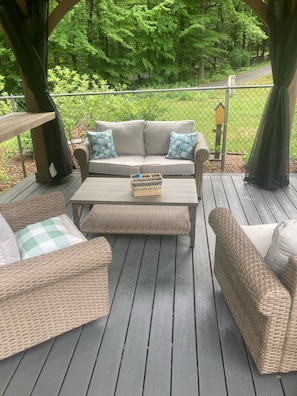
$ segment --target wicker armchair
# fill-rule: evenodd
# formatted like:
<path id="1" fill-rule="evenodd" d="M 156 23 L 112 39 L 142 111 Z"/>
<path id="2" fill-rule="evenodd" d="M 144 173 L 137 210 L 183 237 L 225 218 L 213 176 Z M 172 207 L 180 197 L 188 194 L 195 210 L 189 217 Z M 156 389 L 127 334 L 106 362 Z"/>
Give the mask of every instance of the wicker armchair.
<path id="1" fill-rule="evenodd" d="M 223 294 L 242 335 L 260 373 L 265 374 L 269 373 L 297 371 L 297 257 L 291 257 L 280 281 L 265 263 L 258 250 L 247 235 L 232 216 L 228 209 L 222 208 L 216 208 L 210 213 L 209 222 L 215 233 L 216 237 L 214 272 L 219 283 Z M 262 226 L 264 231 L 266 226 Z"/>
<path id="2" fill-rule="evenodd" d="M 0 267 L 0 360 L 5 358 L 95 319 L 109 313 L 108 278 L 108 265 L 111 260 L 111 250 L 109 244 L 102 236 L 89 241 L 85 241 L 63 249 Z M 65 213 L 65 206 L 63 197 L 60 193 L 56 192 L 45 195 L 21 201 L 0 205 L 0 212 L 9 224 L 14 232 L 30 224 Z"/>

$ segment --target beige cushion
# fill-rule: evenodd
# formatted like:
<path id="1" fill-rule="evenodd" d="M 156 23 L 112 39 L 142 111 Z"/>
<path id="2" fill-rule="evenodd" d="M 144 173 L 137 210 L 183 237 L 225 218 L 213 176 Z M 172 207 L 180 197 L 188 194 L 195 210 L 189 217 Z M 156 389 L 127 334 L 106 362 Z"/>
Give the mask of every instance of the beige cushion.
<path id="1" fill-rule="evenodd" d="M 163 156 L 151 156 L 149 155 L 144 157 L 144 162 L 141 168 L 142 173 L 147 173 L 154 172 L 155 167 L 150 167 L 150 165 L 160 165 L 161 171 L 164 176 L 185 176 L 194 175 L 194 165 L 193 161 L 189 160 L 180 160 L 168 159 Z"/>
<path id="2" fill-rule="evenodd" d="M 290 220 L 286 220 L 279 223 L 275 228 L 272 238 L 272 243 L 265 258 L 265 260 L 267 263 L 278 276 L 281 275 L 286 266 L 288 262 L 289 257 L 297 255 L 297 219 Z"/>
<path id="3" fill-rule="evenodd" d="M 259 225 L 254 225 L 240 226 L 247 235 L 253 244 L 257 249 L 263 258 L 265 257 L 272 242 L 272 236 L 275 228 L 277 224 L 263 224 Z"/>
<path id="4" fill-rule="evenodd" d="M 120 176 L 130 176 L 131 170 L 132 167 L 136 167 L 143 163 L 145 157 L 138 155 L 124 155 L 120 156 L 115 157 L 117 158 L 112 158 L 100 160 L 89 160 L 89 172 L 92 173 Z"/>
<path id="5" fill-rule="evenodd" d="M 86 238 L 74 224 L 70 218 L 65 214 L 63 214 L 59 216 L 59 217 L 64 227 L 65 227 L 69 234 L 70 234 L 79 238 L 83 241 L 87 241 L 87 239 Z"/>
<path id="6" fill-rule="evenodd" d="M 145 149 L 146 155 L 163 155 L 165 156 L 168 152 L 170 140 L 170 132 L 183 133 L 189 133 L 193 132 L 194 128 L 194 121 L 190 120 L 182 120 L 180 121 L 147 121 L 144 129 L 144 133 Z"/>
<path id="7" fill-rule="evenodd" d="M 0 213 L 0 266 L 8 264 L 19 261 L 21 259 L 20 256 L 17 241 L 13 232 L 9 225 L 3 216 Z"/>
<path id="8" fill-rule="evenodd" d="M 99 132 L 103 132 L 109 129 L 113 130 L 112 131 L 113 139 L 115 148 L 117 155 L 145 155 L 144 140 L 143 131 L 144 133 L 145 121 L 143 120 L 130 120 L 132 121 L 115 122 L 95 121 L 95 131 Z"/>

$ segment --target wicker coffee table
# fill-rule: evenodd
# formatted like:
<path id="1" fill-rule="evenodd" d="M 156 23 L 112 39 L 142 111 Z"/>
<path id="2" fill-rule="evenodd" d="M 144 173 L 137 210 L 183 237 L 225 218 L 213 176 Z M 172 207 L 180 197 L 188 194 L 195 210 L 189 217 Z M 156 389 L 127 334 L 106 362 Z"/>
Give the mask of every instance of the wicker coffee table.
<path id="1" fill-rule="evenodd" d="M 145 234 L 168 235 L 190 235 L 190 246 L 193 247 L 195 243 L 196 206 L 198 206 L 198 202 L 195 179 L 163 179 L 161 196 L 146 196 L 134 197 L 131 191 L 130 178 L 89 177 L 82 184 L 70 200 L 73 210 L 74 223 L 83 233 L 108 234 Z M 92 208 L 82 221 L 80 208 L 88 204 Z"/>

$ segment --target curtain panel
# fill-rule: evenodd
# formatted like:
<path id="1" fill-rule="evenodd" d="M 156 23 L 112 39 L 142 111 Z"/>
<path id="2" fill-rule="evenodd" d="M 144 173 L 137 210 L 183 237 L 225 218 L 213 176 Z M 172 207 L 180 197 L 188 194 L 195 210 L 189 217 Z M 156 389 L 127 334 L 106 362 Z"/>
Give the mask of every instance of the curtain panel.
<path id="1" fill-rule="evenodd" d="M 289 96 L 288 89 L 295 75 L 297 64 L 297 47 L 296 43 L 297 35 L 297 8 L 293 14 L 290 14 L 290 2 L 285 0 L 270 0 L 268 3 L 268 22 L 270 42 L 270 54 L 273 79 L 274 85 L 269 95 L 258 130 L 251 154 L 246 167 L 245 181 L 256 185 L 264 189 L 275 190 L 281 187 L 286 187 L 289 183 L 289 151 L 291 127 L 290 123 L 289 104 Z"/>

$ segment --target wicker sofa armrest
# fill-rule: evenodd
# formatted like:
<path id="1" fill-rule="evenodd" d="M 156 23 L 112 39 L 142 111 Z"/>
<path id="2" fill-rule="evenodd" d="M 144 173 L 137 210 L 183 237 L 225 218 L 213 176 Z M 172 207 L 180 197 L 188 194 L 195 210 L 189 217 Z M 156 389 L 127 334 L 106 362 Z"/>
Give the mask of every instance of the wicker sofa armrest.
<path id="1" fill-rule="evenodd" d="M 15 232 L 25 227 L 29 224 L 41 221 L 48 218 L 58 216 L 65 213 L 65 204 L 63 196 L 60 192 L 54 192 L 43 195 L 23 200 L 1 204 L 0 207 L 0 212 L 9 224 L 13 231 Z"/>
<path id="2" fill-rule="evenodd" d="M 86 138 L 74 151 L 74 155 L 79 164 L 80 168 L 82 182 L 83 181 L 89 176 L 88 164 L 90 159 L 90 147 L 88 139 Z"/>
<path id="3" fill-rule="evenodd" d="M 63 249 L 0 267 L 0 300 L 41 287 L 45 286 L 63 279 L 76 276 L 84 272 L 100 267 L 107 266 L 111 260 L 111 249 L 109 244 L 104 237 L 99 237 L 91 240 L 79 243 Z"/>
<path id="4" fill-rule="evenodd" d="M 296 371 L 297 365 L 297 256 L 292 256 L 289 260 L 288 264 L 281 278 L 281 279 L 285 286 L 289 291 L 292 299 L 290 316 L 287 330 L 287 334 L 283 350 L 282 361 L 281 359 L 280 370 L 281 372 Z"/>
<path id="5" fill-rule="evenodd" d="M 215 268 L 215 272 L 219 280 L 222 278 L 228 278 L 233 284 L 241 298 L 246 298 L 260 311 L 267 316 L 276 314 L 275 310 L 281 299 L 288 302 L 286 304 L 288 310 L 291 304 L 291 298 L 289 292 L 282 283 L 270 269 L 256 248 L 237 222 L 234 218 L 229 210 L 225 208 L 217 208 L 212 210 L 209 216 L 209 223 L 213 229 L 216 235 Z"/>
<path id="6" fill-rule="evenodd" d="M 195 144 L 194 153 L 194 161 L 195 165 L 194 167 L 197 192 L 198 199 L 200 200 L 202 196 L 203 176 L 203 170 L 204 162 L 208 160 L 209 156 L 210 155 L 208 146 L 205 137 L 202 133 L 199 132 L 196 145 Z"/>
<path id="7" fill-rule="evenodd" d="M 216 235 L 215 260 L 214 271 L 228 305 L 244 339 L 260 373 L 271 373 L 279 371 L 288 328 L 291 304 L 291 295 L 284 285 L 269 268 L 251 241 L 233 217 L 227 208 L 216 208 L 209 214 L 209 222 Z"/>

